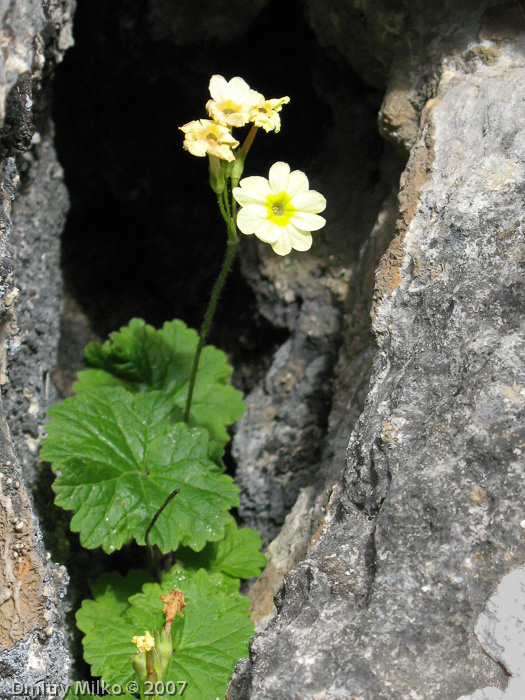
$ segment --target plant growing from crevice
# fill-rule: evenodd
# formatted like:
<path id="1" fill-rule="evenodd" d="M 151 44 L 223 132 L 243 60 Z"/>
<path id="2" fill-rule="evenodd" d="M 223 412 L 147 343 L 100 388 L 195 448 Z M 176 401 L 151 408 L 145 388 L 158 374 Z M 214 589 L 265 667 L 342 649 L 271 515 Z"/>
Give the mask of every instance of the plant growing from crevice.
<path id="1" fill-rule="evenodd" d="M 41 457 L 51 463 L 56 476 L 53 486 L 57 505 L 75 512 L 70 525 L 87 549 L 101 547 L 108 555 L 133 542 L 150 547 L 150 569 L 101 575 L 92 589 L 93 600 L 85 600 L 77 614 L 77 625 L 83 634 L 84 658 L 113 694 L 168 696 L 183 695 L 191 700 L 222 697 L 236 662 L 246 654 L 253 626 L 249 616 L 249 600 L 240 595 L 240 581 L 259 574 L 265 563 L 259 536 L 248 528 L 239 528 L 230 511 L 238 505 L 238 489 L 230 476 L 224 473 L 223 455 L 229 428 L 245 411 L 242 394 L 229 384 L 232 370 L 223 352 L 205 343 L 214 313 L 238 247 L 238 229 L 269 243 L 278 255 L 311 247 L 311 232 L 325 224 L 319 214 L 326 205 L 321 194 L 309 190 L 306 175 L 279 161 L 270 170 L 269 179 L 252 176 L 241 180 L 245 159 L 258 129 L 280 130 L 279 110 L 290 99 L 267 100 L 238 77 L 228 82 L 221 76 L 212 76 L 207 118 L 180 127 L 185 134 L 184 147 L 196 156 L 208 156 L 210 180 L 227 230 L 227 252 L 199 333 L 175 319 L 157 330 L 138 318 L 110 336 L 104 344 L 92 343 L 84 350 L 87 368 L 79 373 L 73 396 L 51 409 Z M 252 126 L 242 146 L 231 132 L 248 124 Z M 90 696 L 89 687 L 71 689 L 71 697 Z"/>

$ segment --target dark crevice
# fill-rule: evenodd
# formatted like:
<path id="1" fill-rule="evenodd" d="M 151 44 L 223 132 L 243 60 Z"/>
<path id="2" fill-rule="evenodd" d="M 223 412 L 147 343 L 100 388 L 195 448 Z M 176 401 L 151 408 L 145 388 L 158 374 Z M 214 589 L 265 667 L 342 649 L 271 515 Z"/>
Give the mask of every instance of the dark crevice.
<path id="1" fill-rule="evenodd" d="M 364 603 L 365 607 L 369 605 L 371 599 L 373 594 L 373 588 L 377 572 L 377 549 L 375 539 L 377 517 L 367 542 L 364 553 L 364 561 L 368 577 L 366 592 Z"/>

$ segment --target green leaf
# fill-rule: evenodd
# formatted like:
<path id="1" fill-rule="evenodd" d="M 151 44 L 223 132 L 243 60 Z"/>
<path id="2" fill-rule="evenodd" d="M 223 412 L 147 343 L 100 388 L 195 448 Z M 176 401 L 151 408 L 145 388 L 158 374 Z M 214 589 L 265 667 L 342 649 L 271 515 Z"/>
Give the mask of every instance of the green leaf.
<path id="1" fill-rule="evenodd" d="M 208 543 L 199 553 L 181 546 L 176 553 L 176 557 L 186 565 L 196 568 L 202 567 L 210 571 L 217 571 L 237 578 L 244 579 L 260 575 L 261 571 L 266 565 L 266 557 L 260 550 L 263 542 L 256 532 L 247 527 L 239 529 L 234 521 L 227 525 L 225 537 L 220 541 Z"/>
<path id="2" fill-rule="evenodd" d="M 58 475 L 53 485 L 57 505 L 75 512 L 71 525 L 72 530 L 80 533 L 82 544 L 89 548 L 101 546 L 107 552 L 114 551 L 134 537 L 139 544 L 144 544 L 145 532 L 156 512 L 173 490 L 180 489 L 179 493 L 164 510 L 150 534 L 150 543 L 158 545 L 162 552 L 172 551 L 182 544 L 198 551 L 208 542 L 223 538 L 230 516 L 228 510 L 238 504 L 238 489 L 233 482 L 209 457 L 208 434 L 205 430 L 190 429 L 183 423 L 173 424 L 171 418 L 173 405 L 161 392 L 133 395 L 118 387 L 107 387 L 69 398 L 49 411 L 51 420 L 47 425 L 48 436 L 44 442 L 40 457 L 51 462 Z"/>
<path id="3" fill-rule="evenodd" d="M 76 619 L 77 627 L 84 633 L 90 632 L 99 622 L 101 615 L 103 619 L 119 616 L 126 611 L 129 606 L 128 600 L 130 596 L 141 591 L 144 584 L 151 581 L 151 577 L 145 570 L 131 570 L 125 577 L 116 572 L 102 574 L 92 588 L 92 592 L 96 602 L 92 600 L 84 600 L 82 606 L 76 613 Z"/>
<path id="4" fill-rule="evenodd" d="M 247 655 L 249 639 L 253 632 L 253 624 L 249 618 L 249 600 L 232 591 L 222 574 L 210 574 L 203 570 L 186 570 L 176 565 L 164 578 L 162 584 L 145 584 L 141 593 L 130 596 L 128 609 L 117 616 L 107 617 L 105 603 L 100 603 L 100 614 L 83 639 L 86 661 L 91 664 L 93 675 L 101 676 L 106 683 L 124 685 L 134 677 L 129 655 L 137 651 L 130 641 L 133 636 L 160 630 L 164 623 L 163 604 L 159 597 L 176 587 L 183 591 L 188 606 L 183 609 L 184 617 L 177 616 L 172 626 L 172 639 L 174 654 L 164 682 L 186 681 L 188 686 L 184 696 L 187 700 L 207 700 L 224 696 L 232 672 L 238 660 Z M 99 599 L 95 596 L 94 606 L 99 605 Z"/>
<path id="5" fill-rule="evenodd" d="M 140 392 L 159 390 L 167 394 L 180 411 L 184 411 L 193 359 L 198 341 L 198 334 L 179 320 L 165 323 L 160 331 L 140 319 L 132 319 L 129 325 L 111 334 L 109 340 L 103 344 L 91 343 L 85 348 L 85 358 L 92 368 L 78 373 L 78 381 L 73 388 L 78 394 L 105 385 L 119 385 L 129 391 Z M 245 409 L 241 392 L 228 385 L 232 370 L 224 353 L 212 346 L 205 346 L 202 352 L 195 384 L 189 424 L 206 428 L 214 439 L 225 445 L 229 438 L 225 427 L 241 417 Z"/>

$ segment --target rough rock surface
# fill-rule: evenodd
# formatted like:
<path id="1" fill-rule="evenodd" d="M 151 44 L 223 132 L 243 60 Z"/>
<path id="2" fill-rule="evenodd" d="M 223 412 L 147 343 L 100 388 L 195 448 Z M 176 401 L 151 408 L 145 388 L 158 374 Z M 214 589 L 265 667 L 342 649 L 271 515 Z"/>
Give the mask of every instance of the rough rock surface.
<path id="1" fill-rule="evenodd" d="M 506 575 L 497 588 L 477 622 L 475 629 L 476 636 L 487 654 L 503 665 L 511 677 L 504 693 L 497 688 L 485 688 L 476 692 L 470 696 L 462 696 L 459 700 L 521 700 L 525 691 L 525 629 L 523 623 L 525 616 L 525 568 L 519 568 Z M 520 525 L 525 528 L 525 520 Z"/>
<path id="2" fill-rule="evenodd" d="M 309 253 L 278 260 L 266 246 L 247 240 L 242 265 L 266 320 L 290 334 L 248 401 L 249 410 L 237 430 L 234 448 L 243 493 L 240 514 L 270 542 L 270 565 L 252 592 L 260 628 L 274 615 L 272 597 L 293 565 L 277 598 L 278 615 L 252 644 L 250 659 L 239 664 L 228 697 L 336 700 L 456 700 L 460 695 L 501 697 L 507 681 L 503 668 L 483 652 L 472 629 L 495 584 L 525 560 L 521 523 L 524 378 L 519 369 L 525 351 L 519 308 L 523 306 L 523 224 L 524 64 L 515 29 L 524 23 L 519 3 L 437 0 L 416 4 L 411 0 L 304 0 L 303 4 L 322 49 L 313 86 L 327 121 L 300 141 L 304 157 L 316 140 L 308 174 L 330 202 L 329 221 Z M 11 0 L 0 9 L 5 28 L 0 77 L 0 99 L 7 117 L 1 137 L 0 220 L 2 247 L 1 285 L 3 407 L 16 452 L 30 482 L 45 407 L 54 397 L 49 377 L 56 353 L 60 281 L 56 274 L 58 233 L 67 204 L 46 115 L 49 93 L 40 88 L 71 40 L 71 1 Z M 65 579 L 64 571 L 49 568 L 6 427 L 2 422 L 0 520 L 6 552 L 0 588 L 6 650 L 0 650 L 0 695 L 11 697 L 12 681 L 64 683 L 68 667 L 57 610 Z M 119 16 L 122 46 L 138 51 L 130 39 L 141 21 L 159 42 L 159 62 L 182 74 L 193 60 L 173 65 L 173 46 L 189 54 L 196 46 L 235 43 L 267 2 L 222 4 L 150 0 Z M 365 91 L 348 62 L 366 83 L 387 91 L 379 114 L 379 131 L 408 161 L 398 202 L 391 192 L 402 168 L 392 151 L 386 153 L 375 128 L 380 92 Z M 137 195 L 118 160 L 111 161 L 119 193 Z M 151 159 L 153 127 L 148 118 L 137 138 Z M 106 100 L 117 92 L 111 80 L 99 91 L 101 110 L 112 119 Z M 111 148 L 118 134 L 95 123 L 90 128 Z M 170 115 L 160 137 L 162 158 L 173 123 Z M 345 449 L 354 426 L 347 467 L 341 481 Z M 90 149 L 97 139 L 85 136 L 88 118 L 79 129 Z M 37 138 L 30 100 L 38 109 Z M 147 175 L 140 186 L 152 188 Z"/>
<path id="3" fill-rule="evenodd" d="M 33 41 L 35 37 L 44 27 L 44 14 L 41 0 L 5 0 L 0 8 L 0 24 L 1 30 L 0 53 L 0 124 L 9 125 L 11 116 L 6 114 L 8 103 L 8 98 L 11 90 L 23 75 L 32 70 L 33 50 Z M 15 114 L 13 120 L 19 131 L 20 123 L 16 123 L 18 115 Z"/>
<path id="4" fill-rule="evenodd" d="M 477 617 L 502 576 L 525 563 L 522 521 L 525 372 L 523 216 L 525 113 L 521 96 L 525 88 L 524 42 L 499 20 L 487 12 L 479 35 L 433 54 L 442 56 L 432 95 L 425 103 L 410 159 L 401 182 L 399 230 L 379 268 L 373 308 L 374 369 L 366 406 L 353 432 L 341 485 L 335 486 L 320 529 L 303 561 L 286 578 L 277 599 L 278 614 L 263 633 L 252 640 L 250 660 L 240 663 L 229 690 L 231 700 L 272 698 L 388 700 L 454 700 L 488 685 L 503 690 L 507 681 L 504 671 L 483 652 L 473 632 Z M 475 24 L 484 8 L 466 5 Z"/>
<path id="5" fill-rule="evenodd" d="M 321 459 L 316 465 L 315 475 L 310 484 L 301 488 L 299 494 L 278 535 L 270 544 L 267 551 L 268 566 L 250 590 L 253 610 L 252 617 L 256 623 L 257 632 L 263 629 L 275 613 L 273 598 L 281 586 L 285 574 L 302 560 L 324 514 L 332 490 L 340 478 L 341 466 L 351 432 L 364 406 L 369 381 L 372 369 L 372 351 L 370 343 L 370 309 L 375 278 L 375 271 L 383 254 L 394 236 L 396 219 L 398 212 L 396 197 L 391 193 L 383 203 L 375 225 L 362 247 L 357 262 L 353 268 L 349 286 L 347 310 L 342 319 L 339 358 L 334 370 L 332 401 Z"/>
<path id="6" fill-rule="evenodd" d="M 53 566 L 46 554 L 28 492 L 31 483 L 43 416 L 53 396 L 50 375 L 56 356 L 61 289 L 59 266 L 59 237 L 67 210 L 68 200 L 52 144 L 53 132 L 47 111 L 50 72 L 71 41 L 70 27 L 74 5 L 70 0 L 43 2 L 21 1 L 3 3 L 1 13 L 2 59 L 0 63 L 0 114 L 5 118 L 0 132 L 1 178 L 0 218 L 2 225 L 0 272 L 1 283 L 0 296 L 1 341 L 0 382 L 2 386 L 0 452 L 0 538 L 2 542 L 2 568 L 0 572 L 0 697 L 28 696 L 32 691 L 44 693 L 46 683 L 66 687 L 69 661 L 64 641 L 63 598 L 68 577 L 63 567 Z"/>
<path id="7" fill-rule="evenodd" d="M 13 208 L 13 229 L 10 239 L 13 262 L 13 279 L 17 289 L 18 300 L 15 313 L 20 331 L 13 340 L 8 369 L 9 384 L 6 388 L 4 400 L 5 409 L 10 418 L 10 429 L 18 458 L 23 466 L 26 482 L 31 485 L 47 408 L 56 401 L 56 391 L 51 380 L 51 374 L 56 361 L 62 292 L 62 282 L 59 270 L 60 256 L 60 237 L 68 207 L 68 199 L 64 184 L 62 171 L 56 159 L 52 143 L 53 133 L 49 131 L 42 136 L 39 133 L 31 153 L 27 155 L 28 175 L 31 185 L 22 196 L 16 198 Z"/>
<path id="8" fill-rule="evenodd" d="M 310 188 L 321 190 L 328 200 L 327 226 L 315 234 L 315 245 L 306 253 L 293 253 L 284 259 L 275 255 L 269 246 L 252 240 L 244 241 L 243 272 L 256 294 L 259 310 L 273 325 L 287 330 L 291 336 L 278 350 L 265 377 L 247 398 L 248 410 L 236 427 L 233 446 L 237 467 L 236 480 L 241 488 L 240 514 L 244 521 L 259 532 L 266 544 L 276 537 L 301 490 L 317 484 L 311 494 L 323 490 L 319 478 L 321 464 L 326 462 L 325 436 L 334 390 L 333 377 L 343 336 L 344 316 L 353 312 L 347 301 L 349 286 L 359 285 L 366 272 L 358 268 L 360 246 L 373 225 L 377 213 L 400 173 L 398 159 L 390 152 L 384 153 L 375 126 L 378 103 L 361 93 L 354 74 L 343 63 L 319 67 L 316 88 L 329 105 L 333 122 L 320 147 L 323 156 L 312 163 L 308 171 L 311 175 Z M 346 91 L 336 79 L 332 85 L 326 78 L 332 71 L 348 80 Z M 384 174 L 378 178 L 379 162 L 385 160 Z M 388 243 L 389 237 L 380 250 L 380 256 Z M 368 338 L 360 338 L 368 346 Z"/>

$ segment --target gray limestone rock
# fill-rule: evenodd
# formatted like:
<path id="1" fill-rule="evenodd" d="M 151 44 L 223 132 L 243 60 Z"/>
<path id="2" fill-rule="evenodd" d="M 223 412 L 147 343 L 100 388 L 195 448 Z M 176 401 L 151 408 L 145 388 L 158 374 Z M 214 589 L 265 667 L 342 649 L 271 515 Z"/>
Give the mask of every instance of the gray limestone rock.
<path id="1" fill-rule="evenodd" d="M 396 218 L 398 213 L 396 197 L 391 193 L 384 202 L 373 229 L 363 245 L 351 278 L 348 309 L 343 318 L 339 355 L 334 371 L 331 407 L 321 458 L 316 467 L 316 472 L 311 484 L 302 487 L 293 508 L 287 516 L 280 532 L 267 549 L 268 566 L 258 581 L 254 583 L 250 591 L 253 610 L 252 617 L 256 621 L 257 631 L 262 630 L 275 613 L 273 598 L 281 586 L 285 574 L 304 558 L 309 543 L 326 512 L 326 506 L 334 488 L 338 489 L 341 467 L 348 442 L 348 438 L 364 406 L 372 367 L 372 352 L 370 344 L 370 309 L 377 265 L 394 235 Z"/>
<path id="2" fill-rule="evenodd" d="M 311 306 L 305 303 L 299 324 L 300 330 L 279 349 L 264 380 L 247 398 L 247 411 L 239 423 L 235 441 L 234 454 L 240 466 L 236 480 L 242 491 L 241 516 L 269 542 L 277 534 L 287 514 L 294 504 L 300 489 L 308 479 L 308 470 L 319 462 L 323 433 L 322 416 L 326 414 L 330 388 L 329 380 L 333 363 L 333 341 L 339 330 L 338 315 L 330 304 Z"/>
<path id="3" fill-rule="evenodd" d="M 12 89 L 22 76 L 32 71 L 33 51 L 33 41 L 43 28 L 45 23 L 44 12 L 41 0 L 4 0 L 0 6 L 0 24 L 1 30 L 0 53 L 0 124 L 5 125 L 6 119 L 10 121 L 10 116 L 6 114 L 9 96 Z M 26 93 L 22 98 L 21 111 L 30 111 L 30 97 Z M 23 121 L 15 116 L 14 120 L 17 127 L 21 126 Z"/>
<path id="4" fill-rule="evenodd" d="M 525 693 L 525 568 L 519 568 L 506 575 L 490 599 L 485 609 L 478 619 L 475 629 L 475 634 L 485 651 L 496 661 L 502 664 L 511 676 L 505 691 L 502 695 L 498 689 L 486 688 L 477 693 L 486 693 L 488 698 L 491 691 L 496 699 L 500 697 L 504 700 L 520 700 Z M 525 528 L 525 521 L 521 521 L 521 526 Z M 501 695 L 494 695 L 497 691 Z"/>
<path id="5" fill-rule="evenodd" d="M 43 425 L 47 410 L 57 399 L 51 376 L 56 361 L 62 298 L 62 280 L 60 270 L 60 236 L 69 204 L 62 171 L 57 161 L 53 145 L 53 133 L 51 128 L 42 136 L 38 134 L 31 152 L 26 156 L 27 176 L 31 183 L 22 196 L 16 197 L 13 207 L 13 228 L 10 239 L 10 249 L 13 261 L 13 281 L 17 290 L 16 318 L 19 331 L 11 340 L 9 346 L 7 374 L 9 381 L 5 388 L 3 399 L 6 413 L 10 416 L 9 425 L 17 456 L 23 466 L 25 479 L 29 486 L 33 481 L 39 446 L 44 433 Z"/>
<path id="6" fill-rule="evenodd" d="M 489 688 L 481 690 L 476 691 L 471 695 L 466 696 L 462 696 L 457 700 L 501 700 L 503 696 L 503 692 L 496 688 Z"/>
<path id="7" fill-rule="evenodd" d="M 449 700 L 511 696 L 522 674 L 515 672 L 509 685 L 497 654 L 484 652 L 473 631 L 481 610 L 501 577 L 525 562 L 522 526 L 525 379 L 523 211 L 525 130 L 523 42 L 515 37 L 521 19 L 518 3 L 432 0 L 416 7 L 410 0 L 304 0 L 304 6 L 319 42 L 340 68 L 331 82 L 320 68 L 314 88 L 329 107 L 331 124 L 308 174 L 330 202 L 329 221 L 310 252 L 280 260 L 263 244 L 247 240 L 242 264 L 264 317 L 290 334 L 248 400 L 249 409 L 237 428 L 233 449 L 242 490 L 240 514 L 269 541 L 269 567 L 251 591 L 260 634 L 252 642 L 250 659 L 240 662 L 227 696 L 232 700 L 274 698 L 297 700 Z M 53 148 L 45 82 L 71 41 L 72 1 L 6 0 L 1 6 L 0 115 L 6 114 L 0 140 L 0 381 L 2 393 L 0 525 L 6 553 L 0 579 L 1 630 L 0 697 L 12 698 L 15 684 L 54 683 L 64 690 L 68 671 L 61 607 L 67 576 L 48 562 L 24 483 L 31 483 L 45 409 L 55 399 L 50 376 L 56 357 L 61 286 L 57 241 L 68 203 Z M 266 3 L 180 3 L 152 0 L 143 6 L 151 35 L 180 47 L 202 39 L 225 42 L 238 38 Z M 379 131 L 408 160 L 397 201 L 395 186 L 402 168 L 392 150 L 383 152 L 375 126 L 379 103 L 353 84 L 346 61 L 370 84 L 386 91 L 379 115 Z M 343 456 L 352 433 L 345 470 Z"/>
<path id="8" fill-rule="evenodd" d="M 492 687 L 477 690 L 472 695 L 462 696 L 457 700 L 522 700 L 525 694 L 525 568 L 519 568 L 506 575 L 498 586 L 478 620 L 474 631 L 482 647 L 491 658 L 502 664 L 509 673 L 510 677 L 505 691 Z M 525 520 L 520 525 L 525 528 Z"/>
<path id="9" fill-rule="evenodd" d="M 321 148 L 324 157 L 313 163 L 307 174 L 311 177 L 310 188 L 322 191 L 327 200 L 327 226 L 314 234 L 314 246 L 306 253 L 293 253 L 285 258 L 277 257 L 268 245 L 247 239 L 242 252 L 242 271 L 254 290 L 261 314 L 275 326 L 289 331 L 290 337 L 276 352 L 266 376 L 247 399 L 248 410 L 236 427 L 233 442 L 233 453 L 237 463 L 236 479 L 241 489 L 240 515 L 247 524 L 258 530 L 266 544 L 278 535 L 286 517 L 302 490 L 316 484 L 314 492 L 324 492 L 330 480 L 323 465 L 331 461 L 327 455 L 334 445 L 325 443 L 331 404 L 347 401 L 333 379 L 347 323 L 345 317 L 354 313 L 353 302 L 348 301 L 349 287 L 360 286 L 368 273 L 373 281 L 373 267 L 366 270 L 358 263 L 361 245 L 400 172 L 398 160 L 390 150 L 381 155 L 382 145 L 375 128 L 377 105 L 371 99 L 362 99 L 360 83 L 345 91 L 336 80 L 333 85 L 327 83 L 326 74 L 320 71 L 315 88 L 329 106 L 333 127 L 325 134 Z M 369 346 L 368 329 L 364 307 L 355 316 L 361 319 L 360 341 L 355 342 L 356 362 L 361 350 L 359 343 Z M 381 256 L 393 233 L 392 225 L 379 249 Z M 383 173 L 378 179 L 378 165 L 373 156 L 382 157 Z M 341 411 L 336 411 L 330 420 L 337 423 L 341 418 Z M 340 69 L 343 76 L 348 68 L 343 65 Z M 347 80 L 357 82 L 352 73 Z M 365 364 L 370 367 L 370 354 Z M 363 391 L 361 376 L 359 393 Z"/>
<path id="10" fill-rule="evenodd" d="M 3 552 L 0 574 L 0 698 L 28 697 L 37 692 L 46 695 L 65 693 L 68 680 L 69 658 L 65 643 L 64 604 L 67 576 L 63 567 L 54 566 L 45 551 L 39 527 L 28 492 L 32 482 L 43 417 L 54 396 L 50 375 L 56 356 L 60 303 L 62 287 L 59 266 L 59 239 L 68 206 L 68 198 L 53 147 L 53 131 L 47 111 L 50 72 L 71 42 L 70 26 L 74 3 L 69 0 L 21 2 L 3 2 L 0 12 L 1 55 L 0 62 L 0 113 L 3 125 L 0 135 L 0 216 L 2 232 L 0 250 L 0 382 L 2 388 L 0 444 L 0 534 Z"/>
<path id="11" fill-rule="evenodd" d="M 252 640 L 249 662 L 240 663 L 229 690 L 230 700 L 267 699 L 454 700 L 487 685 L 502 691 L 507 683 L 503 669 L 484 653 L 473 632 L 476 621 L 492 590 L 506 573 L 525 563 L 525 547 L 522 530 L 524 481 L 523 456 L 525 389 L 524 268 L 525 110 L 522 96 L 525 90 L 524 39 L 506 35 L 485 17 L 483 37 L 452 46 L 448 56 L 441 53 L 438 87 L 425 103 L 416 139 L 400 187 L 398 233 L 378 268 L 373 308 L 374 366 L 366 403 L 352 434 L 341 484 L 333 489 L 322 523 L 303 560 L 286 577 L 276 600 L 277 615 L 263 632 Z"/>

